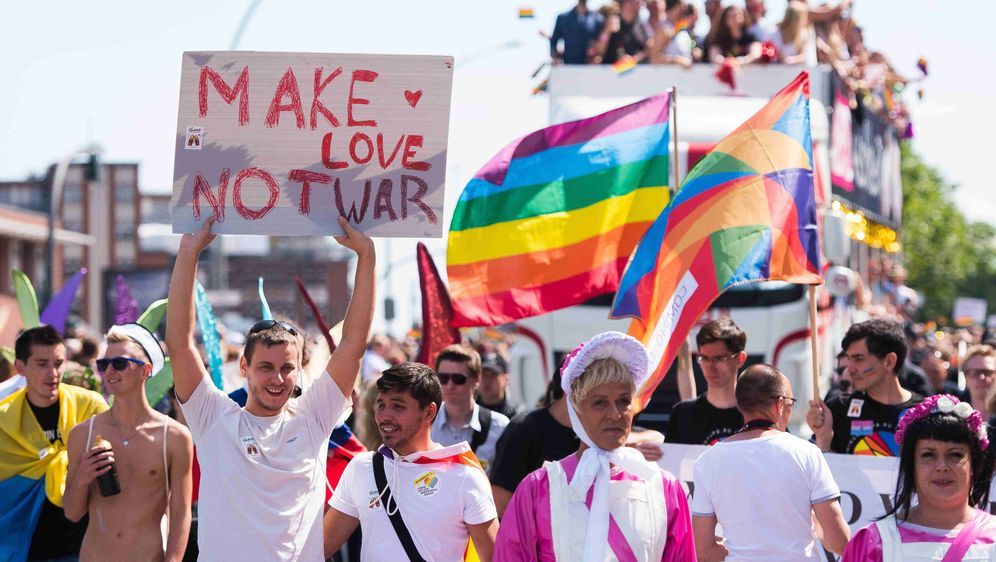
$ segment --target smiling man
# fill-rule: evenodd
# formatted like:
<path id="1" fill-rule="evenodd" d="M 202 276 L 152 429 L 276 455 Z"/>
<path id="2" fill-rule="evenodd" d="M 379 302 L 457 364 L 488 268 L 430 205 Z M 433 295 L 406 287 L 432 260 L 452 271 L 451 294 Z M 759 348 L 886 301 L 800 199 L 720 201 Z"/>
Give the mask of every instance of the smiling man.
<path id="1" fill-rule="evenodd" d="M 106 337 L 107 347 L 103 358 L 97 360 L 97 368 L 102 374 L 106 389 L 114 398 L 112 409 L 77 426 L 71 433 L 68 445 L 69 465 L 64 504 L 67 519 L 77 521 L 89 514 L 91 524 L 87 528 L 80 553 L 81 560 L 98 560 L 110 553 L 123 559 L 180 561 L 185 552 L 191 521 L 192 466 L 193 448 L 191 437 L 186 427 L 151 408 L 145 392 L 146 381 L 160 371 L 165 363 L 163 351 L 154 335 L 139 323 L 112 326 Z M 121 493 L 105 497 L 100 493 L 97 479 L 114 466 Z M 168 514 L 168 535 L 164 550 L 161 528 L 163 514 Z M 94 443 L 98 436 L 111 445 L 110 450 Z"/>
<path id="2" fill-rule="evenodd" d="M 44 325 L 26 330 L 15 341 L 15 370 L 25 378 L 25 386 L 0 403 L 0 530 L 0 560 L 51 559 L 77 556 L 86 528 L 86 521 L 75 522 L 66 518 L 63 508 L 63 490 L 66 484 L 66 446 L 71 428 L 108 408 L 100 394 L 74 386 L 60 383 L 66 360 L 66 353 L 62 338 L 53 327 Z"/>
<path id="3" fill-rule="evenodd" d="M 248 396 L 243 409 L 212 384 L 194 342 L 194 289 L 198 257 L 214 238 L 210 230 L 214 220 L 209 218 L 199 232 L 182 236 L 170 287 L 166 341 L 173 365 L 176 394 L 196 445 L 201 474 L 198 508 L 198 543 L 200 560 L 323 560 L 321 519 L 326 486 L 325 473 L 329 436 L 345 408 L 360 367 L 373 315 L 375 286 L 373 241 L 340 218 L 345 234 L 335 240 L 357 254 L 353 293 L 344 322 L 342 339 L 328 362 L 326 375 L 321 376 L 298 398 L 291 398 L 299 376 L 302 355 L 297 330 L 287 323 L 265 319 L 250 328 L 239 369 L 247 379 Z"/>
<path id="4" fill-rule="evenodd" d="M 733 434 L 743 425 L 744 419 L 737 407 L 735 394 L 738 373 L 746 360 L 746 335 L 743 330 L 726 317 L 706 323 L 695 336 L 698 349 L 697 359 L 707 383 L 707 390 L 696 398 L 680 402 L 673 407 L 665 434 L 665 442 L 682 444 L 711 445 Z"/>
<path id="5" fill-rule="evenodd" d="M 924 397 L 902 388 L 898 376 L 907 354 L 907 343 L 900 324 L 884 320 L 871 320 L 851 326 L 842 341 L 842 347 L 846 355 L 847 373 L 852 382 L 854 393 L 836 395 L 827 402 L 810 400 L 807 422 L 815 437 L 815 441 L 821 450 L 839 453 L 878 456 L 897 456 L 899 451 L 894 434 L 902 413 L 923 401 Z"/>
<path id="6" fill-rule="evenodd" d="M 442 393 L 438 378 L 431 368 L 417 363 L 405 363 L 386 369 L 376 382 L 378 393 L 375 408 L 375 418 L 384 446 L 378 451 L 359 454 L 347 466 L 330 501 L 324 524 L 325 552 L 327 556 L 338 550 L 359 524 L 362 528 L 362 561 L 377 562 L 387 560 L 462 561 L 471 537 L 481 562 L 490 562 L 498 527 L 497 514 L 487 478 L 465 441 L 445 448 L 433 441 L 430 430 L 441 405 Z"/>

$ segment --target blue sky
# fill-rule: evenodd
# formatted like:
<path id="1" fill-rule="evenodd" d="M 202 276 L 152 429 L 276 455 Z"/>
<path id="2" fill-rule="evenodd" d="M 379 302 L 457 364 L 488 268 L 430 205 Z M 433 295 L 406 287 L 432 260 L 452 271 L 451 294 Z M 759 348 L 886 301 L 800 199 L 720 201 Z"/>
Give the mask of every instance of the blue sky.
<path id="1" fill-rule="evenodd" d="M 227 50 L 249 2 L 127 2 L 117 0 L 95 3 L 16 2 L 6 6 L 0 26 L 3 78 L 0 102 L 0 179 L 9 180 L 43 172 L 50 163 L 93 140 L 104 146 L 106 160 L 140 162 L 142 190 L 162 193 L 170 190 L 181 53 L 186 50 Z M 470 175 L 496 151 L 518 135 L 546 125 L 546 98 L 529 94 L 535 82 L 528 75 L 545 59 L 548 47 L 537 31 L 550 29 L 556 13 L 572 7 L 571 1 L 456 0 L 359 2 L 298 0 L 290 1 L 263 0 L 253 14 L 240 43 L 242 50 L 441 54 L 456 56 L 451 124 L 447 198 L 453 201 Z M 924 101 L 915 104 L 916 149 L 951 180 L 962 185 L 956 195 L 960 208 L 972 219 L 996 222 L 996 202 L 988 159 L 984 155 L 992 131 L 996 130 L 994 57 L 996 49 L 989 27 L 996 14 L 996 3 L 941 4 L 926 0 L 895 2 L 856 0 L 853 12 L 866 31 L 869 47 L 884 51 L 901 72 L 914 74 L 917 57 L 927 56 L 931 69 Z M 534 7 L 536 20 L 518 20 L 519 6 Z M 414 244 L 406 244 L 392 253 L 409 263 Z M 769 0 L 769 13 L 780 17 L 785 0 Z M 430 244 L 442 269 L 442 242 Z M 410 293 L 409 274 L 396 291 Z M 406 310 L 410 296 L 398 302 Z"/>

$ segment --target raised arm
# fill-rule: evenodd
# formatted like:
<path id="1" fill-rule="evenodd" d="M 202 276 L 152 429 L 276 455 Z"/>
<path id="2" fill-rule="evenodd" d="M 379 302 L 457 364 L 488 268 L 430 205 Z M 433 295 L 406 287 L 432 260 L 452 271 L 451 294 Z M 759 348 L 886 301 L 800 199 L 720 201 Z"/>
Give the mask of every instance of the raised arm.
<path id="1" fill-rule="evenodd" d="M 337 242 L 356 253 L 357 261 L 352 295 L 343 324 L 342 339 L 328 362 L 327 371 L 335 381 L 344 395 L 349 396 L 358 376 L 362 357 L 366 347 L 374 312 L 376 288 L 375 263 L 375 251 L 373 242 L 369 237 L 352 227 L 344 217 L 339 217 L 339 223 L 345 231 L 345 235 L 335 237 Z"/>
<path id="2" fill-rule="evenodd" d="M 198 259 L 200 254 L 216 236 L 210 232 L 215 219 L 212 217 L 207 219 L 197 233 L 183 235 L 178 251 L 170 283 L 167 313 L 166 344 L 171 358 L 176 396 L 182 403 L 187 401 L 200 382 L 208 375 L 197 350 L 194 338 L 195 311 L 194 302 L 194 293 Z"/>

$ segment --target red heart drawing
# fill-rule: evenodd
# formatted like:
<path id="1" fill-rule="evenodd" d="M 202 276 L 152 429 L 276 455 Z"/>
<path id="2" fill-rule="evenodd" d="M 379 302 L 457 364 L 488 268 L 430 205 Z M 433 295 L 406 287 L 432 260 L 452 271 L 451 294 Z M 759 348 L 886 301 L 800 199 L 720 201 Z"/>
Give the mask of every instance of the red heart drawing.
<path id="1" fill-rule="evenodd" d="M 405 90 L 404 95 L 406 100 L 411 107 L 415 108 L 420 99 L 422 94 L 422 90 L 413 91 Z"/>

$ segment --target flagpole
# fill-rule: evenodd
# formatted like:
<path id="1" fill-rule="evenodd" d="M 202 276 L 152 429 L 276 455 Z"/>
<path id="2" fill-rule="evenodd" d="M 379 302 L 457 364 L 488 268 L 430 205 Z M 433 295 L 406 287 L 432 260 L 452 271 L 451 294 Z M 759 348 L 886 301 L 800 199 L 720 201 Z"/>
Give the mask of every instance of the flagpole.
<path id="1" fill-rule="evenodd" d="M 685 400 L 693 398 L 697 395 L 696 382 L 694 376 L 691 353 L 691 338 L 689 333 L 678 351 L 677 360 L 677 383 L 680 399 Z M 679 184 L 679 149 L 676 100 L 677 96 L 677 86 L 672 86 L 669 97 L 670 123 L 672 147 L 670 160 L 674 163 L 671 168 L 672 176 L 669 192 L 672 200 L 677 191 Z"/>
<path id="2" fill-rule="evenodd" d="M 811 347 L 812 367 L 813 400 L 820 401 L 819 376 L 819 356 L 817 336 L 817 305 L 816 300 L 815 285 L 809 285 L 809 322 Z"/>

